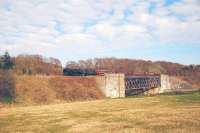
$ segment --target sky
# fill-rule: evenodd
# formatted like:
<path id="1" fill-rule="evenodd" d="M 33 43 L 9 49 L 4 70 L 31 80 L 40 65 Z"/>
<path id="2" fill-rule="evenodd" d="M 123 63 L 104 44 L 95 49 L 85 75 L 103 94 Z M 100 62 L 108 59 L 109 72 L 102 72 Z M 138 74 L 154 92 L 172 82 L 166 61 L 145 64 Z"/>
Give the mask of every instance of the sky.
<path id="1" fill-rule="evenodd" d="M 20 54 L 39 54 L 48 57 L 54 57 L 60 59 L 64 65 L 68 61 L 72 60 L 76 61 L 81 59 L 85 59 L 99 57 L 109 57 L 126 58 L 152 60 L 154 61 L 161 60 L 176 62 L 184 64 L 200 64 L 200 0 L 0 0 L 0 55 L 7 51 L 13 56 L 16 56 Z"/>

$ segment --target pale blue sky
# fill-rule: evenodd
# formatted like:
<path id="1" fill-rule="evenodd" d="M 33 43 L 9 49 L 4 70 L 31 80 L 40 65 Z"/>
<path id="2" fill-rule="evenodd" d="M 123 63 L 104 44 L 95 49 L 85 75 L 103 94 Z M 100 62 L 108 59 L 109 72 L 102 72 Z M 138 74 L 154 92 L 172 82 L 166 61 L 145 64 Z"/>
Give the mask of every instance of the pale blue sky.
<path id="1" fill-rule="evenodd" d="M 13 55 L 15 56 L 19 54 L 40 54 L 44 56 L 60 58 L 64 66 L 64 63 L 70 60 L 75 60 L 99 57 L 113 57 L 152 60 L 163 60 L 187 64 L 200 64 L 200 0 L 55 0 L 0 0 L 0 54 L 7 50 Z"/>

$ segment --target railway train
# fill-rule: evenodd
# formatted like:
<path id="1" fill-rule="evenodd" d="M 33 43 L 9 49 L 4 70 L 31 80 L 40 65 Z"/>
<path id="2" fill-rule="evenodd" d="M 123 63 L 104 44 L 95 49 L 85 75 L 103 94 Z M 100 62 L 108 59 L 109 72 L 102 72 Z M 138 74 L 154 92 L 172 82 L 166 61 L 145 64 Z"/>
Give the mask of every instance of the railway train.
<path id="1" fill-rule="evenodd" d="M 90 76 L 97 75 L 102 76 L 106 74 L 107 73 L 116 73 L 118 72 L 113 72 L 108 70 L 102 69 L 78 69 L 66 68 L 64 69 L 63 70 L 63 75 L 66 76 Z M 158 76 L 161 74 L 149 72 L 128 72 L 130 73 L 125 73 L 125 76 Z"/>

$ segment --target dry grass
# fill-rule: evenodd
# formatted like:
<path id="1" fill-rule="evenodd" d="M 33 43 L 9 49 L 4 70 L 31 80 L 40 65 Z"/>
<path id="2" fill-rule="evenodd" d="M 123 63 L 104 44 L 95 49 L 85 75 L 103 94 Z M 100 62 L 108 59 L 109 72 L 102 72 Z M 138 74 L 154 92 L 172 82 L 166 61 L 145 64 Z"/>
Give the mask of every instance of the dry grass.
<path id="1" fill-rule="evenodd" d="M 136 97 L 121 99 L 110 99 L 86 102 L 80 102 L 60 104 L 50 105 L 37 106 L 25 107 L 18 107 L 6 108 L 0 109 L 0 132 L 5 133 L 10 133 L 8 132 L 17 133 L 21 132 L 34 133 L 67 133 L 65 132 L 74 133 L 122 133 L 120 132 L 127 133 L 133 132 L 144 133 L 152 132 L 159 133 L 198 133 L 200 130 L 200 93 L 192 93 L 194 94 L 156 96 L 152 97 Z"/>
<path id="2" fill-rule="evenodd" d="M 74 77 L 54 76 L 16 76 L 16 103 L 26 105 L 44 104 L 55 103 L 66 101 L 78 101 L 82 100 L 99 99 L 104 98 L 103 94 L 98 87 L 93 77 L 86 77 L 82 78 L 78 77 Z"/>

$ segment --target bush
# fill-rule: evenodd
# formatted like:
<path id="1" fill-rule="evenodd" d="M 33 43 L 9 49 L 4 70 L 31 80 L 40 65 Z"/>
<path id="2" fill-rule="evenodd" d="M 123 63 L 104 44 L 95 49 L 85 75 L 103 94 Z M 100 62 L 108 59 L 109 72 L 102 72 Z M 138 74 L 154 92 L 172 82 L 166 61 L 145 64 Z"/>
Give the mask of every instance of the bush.
<path id="1" fill-rule="evenodd" d="M 11 71 L 9 70 L 0 70 L 0 100 L 2 101 L 4 99 L 10 99 L 14 100 L 15 98 L 15 82 L 14 77 Z"/>

